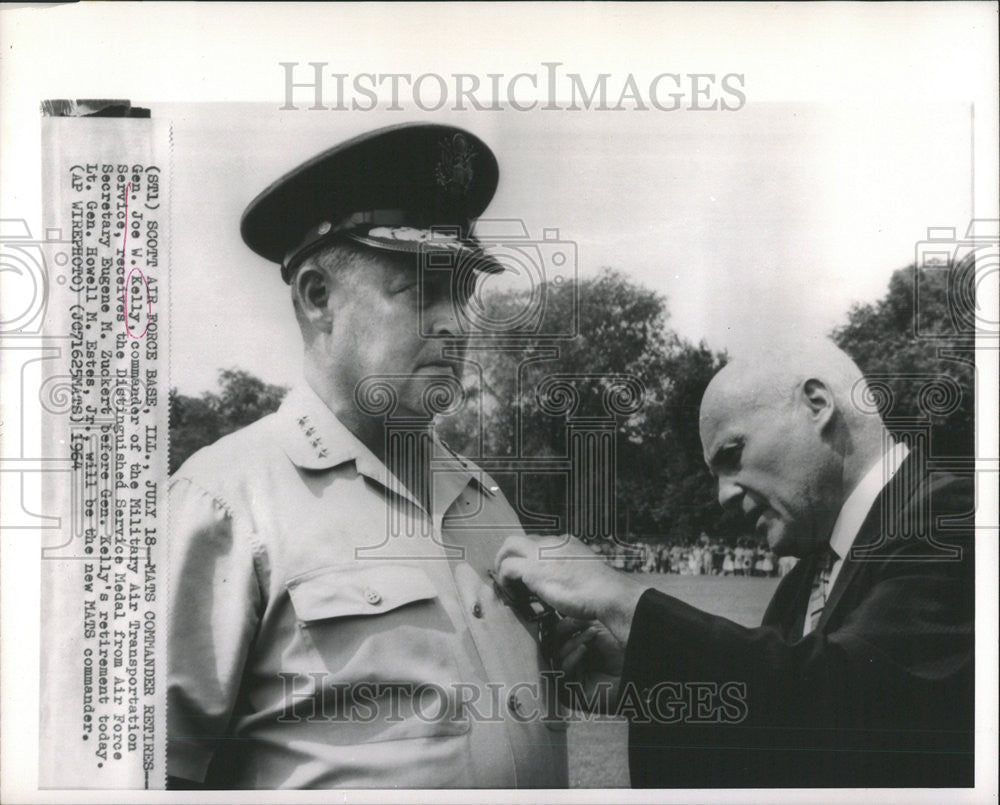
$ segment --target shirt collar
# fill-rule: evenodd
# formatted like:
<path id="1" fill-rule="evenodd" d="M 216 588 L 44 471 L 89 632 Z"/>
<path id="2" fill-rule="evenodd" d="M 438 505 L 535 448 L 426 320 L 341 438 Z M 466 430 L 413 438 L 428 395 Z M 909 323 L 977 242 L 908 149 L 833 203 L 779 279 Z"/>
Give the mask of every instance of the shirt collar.
<path id="1" fill-rule="evenodd" d="M 397 493 L 409 498 L 410 494 L 381 461 L 345 426 L 307 383 L 300 383 L 291 390 L 280 406 L 279 413 L 286 421 L 286 426 L 282 428 L 283 449 L 293 463 L 302 469 L 319 470 L 330 469 L 352 461 L 357 471 Z M 470 461 L 459 456 L 435 435 L 433 457 L 435 470 L 455 479 L 459 491 L 473 481 L 491 498 L 499 490 L 491 479 Z"/>
<path id="2" fill-rule="evenodd" d="M 829 546 L 838 559 L 843 559 L 851 548 L 867 515 L 882 489 L 892 478 L 909 453 L 908 447 L 902 443 L 896 443 L 877 461 L 869 469 L 845 501 L 839 513 L 831 535 Z"/>
<path id="3" fill-rule="evenodd" d="M 290 459 L 298 467 L 315 470 L 328 469 L 350 461 L 356 461 L 362 457 L 369 458 L 376 463 L 380 463 L 366 446 L 351 433 L 307 384 L 299 384 L 291 390 L 280 405 L 279 414 L 285 419 L 288 426 L 282 429 L 283 448 Z"/>

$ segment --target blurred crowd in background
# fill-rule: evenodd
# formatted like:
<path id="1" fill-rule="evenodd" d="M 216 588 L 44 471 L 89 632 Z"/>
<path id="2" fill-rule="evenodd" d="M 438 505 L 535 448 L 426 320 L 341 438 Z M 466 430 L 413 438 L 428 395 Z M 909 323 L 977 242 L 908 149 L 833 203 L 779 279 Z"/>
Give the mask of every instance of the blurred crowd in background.
<path id="1" fill-rule="evenodd" d="M 704 535 L 685 541 L 673 539 L 654 542 L 637 541 L 626 545 L 610 542 L 593 542 L 590 547 L 602 555 L 610 566 L 626 572 L 671 573 L 686 575 L 746 576 L 772 577 L 785 575 L 795 564 L 795 557 L 778 557 L 769 548 L 765 540 L 752 537 L 742 537 L 734 541 L 715 538 Z"/>

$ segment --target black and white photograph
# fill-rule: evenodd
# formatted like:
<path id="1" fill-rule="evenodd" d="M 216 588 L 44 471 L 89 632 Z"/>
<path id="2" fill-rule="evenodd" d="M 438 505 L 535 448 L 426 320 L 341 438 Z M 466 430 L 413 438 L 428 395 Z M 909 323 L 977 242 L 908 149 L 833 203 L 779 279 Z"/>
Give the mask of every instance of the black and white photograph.
<path id="1" fill-rule="evenodd" d="M 2 301 L 3 801 L 16 802 L 314 801 L 314 789 L 355 801 L 858 801 L 882 790 L 900 801 L 978 801 L 996 791 L 998 250 L 996 4 L 212 4 L 89 4 L 3 8 L 3 94 Z"/>

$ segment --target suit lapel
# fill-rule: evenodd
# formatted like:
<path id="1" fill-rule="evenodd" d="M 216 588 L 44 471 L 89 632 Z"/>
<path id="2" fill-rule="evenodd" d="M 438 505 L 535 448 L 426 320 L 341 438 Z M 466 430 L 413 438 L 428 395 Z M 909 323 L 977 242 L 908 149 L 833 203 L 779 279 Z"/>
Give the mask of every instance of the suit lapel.
<path id="1" fill-rule="evenodd" d="M 783 578 L 768 607 L 763 618 L 762 625 L 776 627 L 787 640 L 796 640 L 801 637 L 804 615 L 811 587 L 811 582 L 815 572 L 817 557 L 813 555 L 803 559 Z"/>
<path id="2" fill-rule="evenodd" d="M 920 468 L 924 465 L 914 449 L 905 459 L 888 484 L 883 487 L 868 513 L 851 548 L 843 559 L 843 565 L 829 594 L 816 630 L 825 632 L 825 626 L 841 601 L 845 592 L 866 561 L 881 558 L 885 554 L 862 551 L 856 553 L 857 549 L 876 545 L 885 538 L 884 520 L 883 513 L 889 511 L 891 516 L 910 500 L 920 483 L 922 474 Z"/>

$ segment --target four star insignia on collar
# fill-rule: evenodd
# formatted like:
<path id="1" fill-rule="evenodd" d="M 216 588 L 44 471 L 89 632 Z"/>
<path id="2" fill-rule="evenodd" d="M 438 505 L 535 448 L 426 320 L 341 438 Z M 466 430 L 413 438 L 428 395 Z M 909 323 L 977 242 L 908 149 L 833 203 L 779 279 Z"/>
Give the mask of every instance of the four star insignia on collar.
<path id="1" fill-rule="evenodd" d="M 316 427 L 310 423 L 310 419 L 308 415 L 303 415 L 296 420 L 300 428 L 314 450 L 318 458 L 325 458 L 328 454 L 327 448 L 323 445 L 321 437 L 311 438 L 316 432 Z"/>

